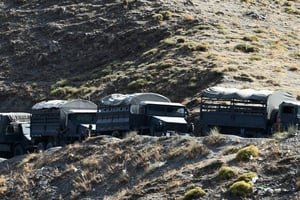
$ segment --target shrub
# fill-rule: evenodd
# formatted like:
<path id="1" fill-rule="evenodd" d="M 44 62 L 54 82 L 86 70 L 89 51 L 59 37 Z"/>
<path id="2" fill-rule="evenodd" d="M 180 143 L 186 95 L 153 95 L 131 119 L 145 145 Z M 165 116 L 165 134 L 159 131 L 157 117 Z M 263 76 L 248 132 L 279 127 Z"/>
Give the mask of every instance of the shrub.
<path id="1" fill-rule="evenodd" d="M 255 36 L 249 35 L 247 35 L 243 37 L 242 40 L 251 42 L 258 41 L 258 38 Z"/>
<path id="2" fill-rule="evenodd" d="M 224 137 L 220 134 L 219 129 L 217 127 L 213 127 L 215 128 L 210 129 L 210 131 L 208 135 L 208 136 L 205 137 L 205 141 L 209 144 L 214 145 L 220 144 L 224 141 Z"/>
<path id="3" fill-rule="evenodd" d="M 257 174 L 253 172 L 248 172 L 250 173 L 245 173 L 241 175 L 238 177 L 238 181 L 244 181 L 250 183 L 252 183 L 253 179 L 253 178 L 257 177 Z"/>
<path id="4" fill-rule="evenodd" d="M 173 14 L 172 13 L 171 11 L 161 11 L 160 13 L 163 17 L 164 20 L 167 20 L 171 18 Z"/>
<path id="5" fill-rule="evenodd" d="M 253 145 L 251 145 L 246 147 L 245 147 L 241 149 L 237 152 L 236 158 L 239 160 L 248 160 L 254 157 L 257 157 L 259 155 L 259 151 L 257 147 Z"/>
<path id="6" fill-rule="evenodd" d="M 143 53 L 143 56 L 153 55 L 157 53 L 159 50 L 156 48 L 152 48 L 154 49 L 151 49 Z"/>
<path id="7" fill-rule="evenodd" d="M 206 193 L 202 188 L 197 186 L 196 188 L 195 186 L 195 188 L 188 191 L 184 194 L 184 198 L 182 199 L 186 200 L 189 200 L 198 198 L 202 197 L 206 195 Z"/>
<path id="8" fill-rule="evenodd" d="M 52 85 L 51 86 L 52 91 L 53 90 L 59 88 L 60 87 L 64 87 L 68 85 L 69 83 L 69 81 L 65 79 L 63 79 L 58 81 L 54 84 Z"/>
<path id="9" fill-rule="evenodd" d="M 192 141 L 191 140 L 188 144 L 188 145 L 184 151 L 184 153 L 185 157 L 190 158 L 194 158 L 200 155 L 207 155 L 209 153 L 208 149 L 205 145 Z"/>
<path id="10" fill-rule="evenodd" d="M 163 21 L 163 15 L 161 14 L 155 14 L 151 17 L 155 20 L 158 21 Z"/>
<path id="11" fill-rule="evenodd" d="M 146 85 L 146 80 L 142 79 L 138 79 L 138 80 L 133 81 L 128 84 L 128 88 L 133 89 L 137 89 Z"/>
<path id="12" fill-rule="evenodd" d="M 232 195 L 237 196 L 243 196 L 251 192 L 252 192 L 253 188 L 252 184 L 249 183 L 244 181 L 238 181 L 234 183 L 230 186 L 229 191 Z"/>
<path id="13" fill-rule="evenodd" d="M 172 16 L 173 15 L 172 12 L 168 11 L 161 11 L 158 13 L 153 15 L 152 18 L 156 20 L 157 21 L 161 21 L 170 19 Z"/>
<path id="14" fill-rule="evenodd" d="M 245 53 L 259 52 L 257 51 L 259 50 L 255 47 L 247 44 L 239 44 L 234 47 L 235 51 L 236 49 Z"/>
<path id="15" fill-rule="evenodd" d="M 199 51 L 204 52 L 208 51 L 209 47 L 208 48 L 208 44 L 204 43 L 189 41 L 190 42 L 185 42 L 182 47 L 189 50 L 194 51 Z"/>
<path id="16" fill-rule="evenodd" d="M 236 170 L 234 168 L 226 166 L 222 166 L 224 167 L 221 167 L 218 173 L 218 177 L 221 179 L 226 180 L 233 178 L 236 174 Z"/>

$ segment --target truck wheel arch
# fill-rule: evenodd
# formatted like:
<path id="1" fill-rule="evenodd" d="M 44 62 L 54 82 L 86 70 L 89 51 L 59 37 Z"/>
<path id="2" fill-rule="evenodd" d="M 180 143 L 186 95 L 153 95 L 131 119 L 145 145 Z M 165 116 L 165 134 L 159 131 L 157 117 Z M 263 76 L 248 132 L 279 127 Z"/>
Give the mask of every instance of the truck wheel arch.
<path id="1" fill-rule="evenodd" d="M 22 155 L 26 153 L 25 149 L 22 145 L 18 143 L 19 144 L 15 144 L 13 148 L 13 155 L 15 156 Z"/>

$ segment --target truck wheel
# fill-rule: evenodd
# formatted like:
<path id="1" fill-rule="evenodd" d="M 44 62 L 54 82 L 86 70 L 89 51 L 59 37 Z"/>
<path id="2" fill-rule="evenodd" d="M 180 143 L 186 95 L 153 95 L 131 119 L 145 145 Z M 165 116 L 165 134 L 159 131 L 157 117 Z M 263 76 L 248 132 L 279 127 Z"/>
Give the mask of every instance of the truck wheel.
<path id="1" fill-rule="evenodd" d="M 25 149 L 21 146 L 23 145 L 17 144 L 14 148 L 14 156 L 22 155 L 25 154 Z"/>
<path id="2" fill-rule="evenodd" d="M 50 142 L 49 142 L 46 147 L 46 149 L 49 149 L 53 147 L 53 144 Z"/>
<path id="3" fill-rule="evenodd" d="M 41 142 L 37 144 L 37 148 L 38 152 L 44 151 L 45 149 L 44 144 Z"/>

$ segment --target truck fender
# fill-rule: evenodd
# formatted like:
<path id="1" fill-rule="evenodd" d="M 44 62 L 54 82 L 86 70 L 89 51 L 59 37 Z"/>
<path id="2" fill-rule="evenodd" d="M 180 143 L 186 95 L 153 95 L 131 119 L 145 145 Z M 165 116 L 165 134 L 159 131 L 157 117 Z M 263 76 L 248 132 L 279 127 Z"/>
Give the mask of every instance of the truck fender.
<path id="1" fill-rule="evenodd" d="M 15 144 L 13 148 L 13 155 L 15 156 L 22 155 L 26 153 L 25 149 L 22 145 L 18 143 L 19 144 Z"/>

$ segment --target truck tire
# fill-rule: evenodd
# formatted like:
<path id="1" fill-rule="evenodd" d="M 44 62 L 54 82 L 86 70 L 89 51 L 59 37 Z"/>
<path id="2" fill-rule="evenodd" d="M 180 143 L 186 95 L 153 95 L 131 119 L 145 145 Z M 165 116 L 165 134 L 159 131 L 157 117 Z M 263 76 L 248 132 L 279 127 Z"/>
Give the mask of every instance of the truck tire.
<path id="1" fill-rule="evenodd" d="M 41 142 L 37 144 L 37 151 L 40 152 L 45 150 L 45 147 L 43 143 Z"/>
<path id="2" fill-rule="evenodd" d="M 25 150 L 21 144 L 18 144 L 14 146 L 13 155 L 16 156 L 25 154 Z"/>
<path id="3" fill-rule="evenodd" d="M 49 142 L 46 147 L 46 149 L 49 149 L 53 147 L 53 146 L 52 142 Z"/>

